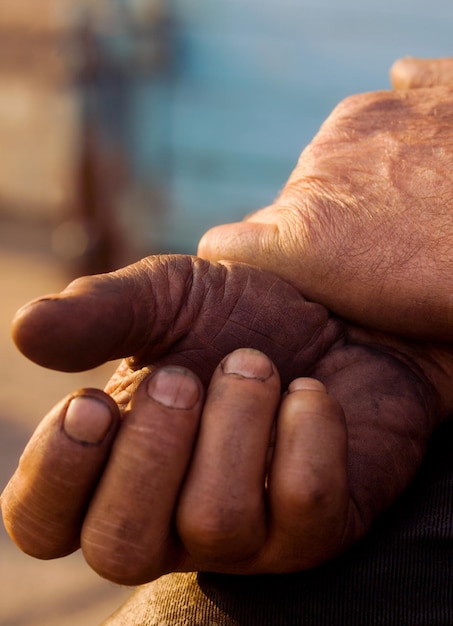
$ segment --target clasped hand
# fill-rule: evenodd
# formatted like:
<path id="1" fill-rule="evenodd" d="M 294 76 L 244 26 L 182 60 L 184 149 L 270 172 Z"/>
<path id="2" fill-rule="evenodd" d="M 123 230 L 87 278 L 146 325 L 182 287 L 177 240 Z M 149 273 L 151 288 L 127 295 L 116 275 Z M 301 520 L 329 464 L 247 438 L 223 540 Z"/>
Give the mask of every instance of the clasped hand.
<path id="1" fill-rule="evenodd" d="M 325 308 L 305 300 L 293 287 L 270 273 L 242 264 L 214 263 L 186 256 L 152 257 L 115 273 L 76 280 L 63 293 L 36 301 L 19 311 L 14 330 L 16 342 L 25 354 L 42 365 L 62 370 L 81 370 L 108 360 L 127 356 L 104 392 L 84 389 L 59 403 L 38 427 L 1 499 L 6 528 L 24 551 L 44 559 L 65 555 L 81 546 L 88 563 L 103 576 L 123 584 L 142 584 L 170 571 L 203 570 L 243 574 L 296 571 L 317 565 L 347 548 L 367 531 L 375 517 L 401 493 L 416 471 L 432 428 L 449 411 L 437 371 L 439 360 L 396 340 L 359 331 L 330 316 Z"/>

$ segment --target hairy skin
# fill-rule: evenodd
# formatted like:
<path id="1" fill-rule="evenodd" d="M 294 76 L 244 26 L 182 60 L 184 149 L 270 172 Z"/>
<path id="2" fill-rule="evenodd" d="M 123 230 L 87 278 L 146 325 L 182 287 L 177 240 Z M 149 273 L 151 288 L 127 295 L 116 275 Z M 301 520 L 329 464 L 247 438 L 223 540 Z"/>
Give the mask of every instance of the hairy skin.
<path id="1" fill-rule="evenodd" d="M 156 365 L 187 366 L 207 387 L 220 361 L 235 348 L 249 347 L 266 353 L 280 373 L 283 391 L 295 377 L 312 376 L 323 382 L 331 396 L 336 398 L 344 411 L 347 431 L 347 464 L 344 490 L 330 517 L 314 527 L 300 552 L 278 546 L 279 559 L 265 546 L 275 540 L 264 531 L 252 553 L 222 553 L 222 528 L 217 528 L 212 545 L 205 538 L 203 521 L 189 512 L 197 507 L 180 505 L 177 529 L 169 529 L 164 551 L 154 536 L 140 542 L 143 503 L 127 507 L 124 522 L 108 525 L 100 544 L 96 529 L 101 522 L 90 523 L 90 489 L 79 501 L 80 511 L 89 510 L 85 520 L 80 512 L 58 524 L 58 516 L 30 487 L 42 471 L 49 472 L 59 464 L 64 450 L 53 450 L 46 470 L 38 459 L 36 468 L 32 464 L 45 446 L 46 431 L 30 443 L 25 458 L 32 470 L 20 467 L 1 497 L 6 528 L 24 551 L 46 559 L 68 553 L 77 546 L 82 531 L 82 547 L 89 563 L 103 576 L 125 584 L 141 584 L 170 571 L 198 569 L 237 573 L 288 572 L 312 567 L 341 552 L 365 534 L 376 516 L 402 492 L 417 471 L 432 429 L 453 410 L 451 383 L 453 360 L 450 351 L 435 345 L 417 346 L 408 341 L 355 328 L 330 315 L 323 306 L 306 301 L 295 288 L 269 272 L 243 264 L 210 262 L 187 256 L 151 257 L 115 273 L 78 279 L 60 294 L 38 300 L 20 309 L 13 326 L 15 342 L 24 354 L 41 365 L 66 371 L 90 368 L 112 358 L 127 357 L 106 389 L 126 417 L 142 391 L 140 384 Z M 140 453 L 141 437 L 134 446 L 134 466 L 148 463 L 146 450 Z M 332 498 L 329 485 L 310 502 L 314 506 Z M 111 461 L 106 471 L 116 472 L 115 463 Z M 41 516 L 37 523 L 33 511 L 38 507 Z M 281 502 L 269 511 L 278 512 Z M 92 487 L 99 481 L 98 469 Z M 105 508 L 115 506 L 106 499 Z"/>
<path id="2" fill-rule="evenodd" d="M 277 273 L 312 300 L 323 304 L 338 315 L 372 328 L 420 339 L 453 341 L 453 254 L 453 85 L 404 91 L 387 91 L 363 94 L 347 98 L 332 113 L 308 147 L 303 151 L 296 167 L 275 203 L 250 215 L 241 223 L 218 226 L 207 232 L 199 244 L 198 255 L 214 260 L 223 259 L 254 264 Z"/>

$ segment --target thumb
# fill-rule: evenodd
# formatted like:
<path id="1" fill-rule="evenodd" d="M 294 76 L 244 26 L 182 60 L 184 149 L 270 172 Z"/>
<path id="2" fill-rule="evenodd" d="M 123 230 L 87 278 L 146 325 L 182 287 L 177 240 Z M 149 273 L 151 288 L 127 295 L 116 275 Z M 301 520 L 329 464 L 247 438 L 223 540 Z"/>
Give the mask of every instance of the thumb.
<path id="1" fill-rule="evenodd" d="M 297 209 L 297 200 L 291 205 L 292 200 L 289 196 L 285 204 L 276 203 L 247 216 L 243 222 L 233 223 L 213 227 L 204 234 L 199 243 L 197 253 L 199 257 L 213 261 L 227 260 L 236 263 L 244 263 L 274 273 L 300 291 L 309 299 L 326 305 L 323 291 L 325 280 L 324 259 L 321 263 L 319 255 L 304 232 L 308 219 Z"/>
<path id="2" fill-rule="evenodd" d="M 453 58 L 427 59 L 420 59 L 412 57 L 406 57 L 396 61 L 393 65 L 390 71 L 390 75 L 392 84 L 395 89 L 407 89 L 425 87 L 432 87 L 442 85 L 449 85 L 453 84 Z"/>
<path id="3" fill-rule="evenodd" d="M 79 371 L 95 367 L 107 361 L 137 354 L 143 346 L 175 329 L 173 324 L 196 273 L 192 257 L 176 256 L 147 258 L 115 272 L 79 278 L 68 285 L 61 293 L 43 297 L 27 304 L 17 312 L 12 325 L 13 340 L 21 352 L 31 360 L 42 366 L 63 371 Z M 197 287 L 203 286 L 203 281 L 197 280 Z"/>
<path id="4" fill-rule="evenodd" d="M 261 210 L 242 222 L 220 225 L 212 228 L 203 235 L 198 245 L 197 254 L 202 258 L 217 261 L 224 259 L 231 261 L 245 263 L 256 266 L 270 271 L 274 271 L 281 275 L 280 263 L 276 264 L 276 256 L 280 262 L 283 256 L 279 253 L 280 247 L 278 226 L 275 222 L 275 214 L 272 219 L 274 223 L 265 221 L 267 214 L 265 210 Z M 260 221 L 249 221 L 256 219 Z"/>
<path id="5" fill-rule="evenodd" d="M 195 257 L 177 255 L 151 257 L 113 273 L 82 278 L 71 283 L 62 293 L 32 302 L 19 311 L 13 323 L 13 336 L 18 347 L 27 357 L 43 366 L 64 371 L 77 371 L 94 367 L 108 360 L 132 356 L 132 366 L 138 368 L 158 361 L 188 367 L 206 383 L 222 358 L 237 348 L 248 347 L 265 352 L 274 362 L 282 377 L 282 382 L 287 384 L 296 370 L 301 376 L 310 371 L 315 363 L 338 338 L 341 332 L 338 322 L 330 318 L 325 308 L 317 304 L 308 302 L 290 285 L 273 274 L 245 264 L 214 263 Z"/>

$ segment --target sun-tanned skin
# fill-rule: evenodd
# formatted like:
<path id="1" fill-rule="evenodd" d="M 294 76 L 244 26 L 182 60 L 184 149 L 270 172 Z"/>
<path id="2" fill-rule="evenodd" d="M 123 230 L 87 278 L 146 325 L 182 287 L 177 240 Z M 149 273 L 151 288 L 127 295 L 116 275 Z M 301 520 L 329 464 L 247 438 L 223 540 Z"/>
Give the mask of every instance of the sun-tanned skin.
<path id="1" fill-rule="evenodd" d="M 186 256 L 151 257 L 113 274 L 79 279 L 59 295 L 45 298 L 23 308 L 15 320 L 14 337 L 21 350 L 39 364 L 63 370 L 82 370 L 113 358 L 128 357 L 106 389 L 122 414 L 101 391 L 84 392 L 95 400 L 87 416 L 106 433 L 106 405 L 114 423 L 100 445 L 78 443 L 77 422 L 83 421 L 87 405 L 82 402 L 69 412 L 69 438 L 61 427 L 68 399 L 53 410 L 25 451 L 19 468 L 3 494 L 2 506 L 6 527 L 23 550 L 41 558 L 61 556 L 81 545 L 88 563 L 103 576 L 127 584 L 143 583 L 170 571 L 192 569 L 238 573 L 289 572 L 314 566 L 337 554 L 364 535 L 375 517 L 403 491 L 419 466 L 432 429 L 453 409 L 450 381 L 453 369 L 451 353 L 434 346 L 417 347 L 408 342 L 361 331 L 329 315 L 324 307 L 306 301 L 296 289 L 273 274 L 244 264 L 213 263 Z M 269 468 L 267 455 L 277 414 L 274 453 Z M 296 379 L 279 408 L 280 394 Z M 149 400 L 158 388 L 158 402 Z M 264 486 L 268 466 L 267 492 Z"/>
<path id="2" fill-rule="evenodd" d="M 199 254 L 213 259 L 230 258 L 233 263 L 211 263 L 187 257 L 153 257 L 115 274 L 76 282 L 62 295 L 24 308 L 16 319 L 15 338 L 21 350 L 43 365 L 69 371 L 91 367 L 111 358 L 127 356 L 105 391 L 84 390 L 62 401 L 49 414 L 32 439 L 1 501 L 7 529 L 23 549 L 44 559 L 66 554 L 81 545 L 89 563 L 101 574 L 118 582 L 140 583 L 172 570 L 199 569 L 238 573 L 287 572 L 314 566 L 343 550 L 365 533 L 376 516 L 404 489 L 417 469 L 432 428 L 453 412 L 453 377 L 451 291 L 452 250 L 451 191 L 452 87 L 410 92 L 366 94 L 347 100 L 338 107 L 309 146 L 277 202 L 239 224 L 223 226 L 209 232 L 200 244 Z M 394 65 L 391 80 L 401 89 L 451 83 L 453 60 L 430 62 L 407 59 Z M 308 303 L 293 286 L 340 314 L 379 331 L 366 330 L 332 317 L 322 306 Z M 419 338 L 415 341 L 399 339 L 385 331 Z M 261 271 L 236 261 L 250 262 L 274 273 Z"/>
<path id="3" fill-rule="evenodd" d="M 453 341 L 453 254 L 453 84 L 439 87 L 369 93 L 347 98 L 333 111 L 309 146 L 303 151 L 296 167 L 274 204 L 251 215 L 242 222 L 215 227 L 202 238 L 197 253 L 212 260 L 222 259 L 250 263 L 277 273 L 312 300 L 323 304 L 338 315 L 376 329 L 412 337 L 448 341 Z M 395 80 L 403 81 L 407 67 L 395 68 Z"/>

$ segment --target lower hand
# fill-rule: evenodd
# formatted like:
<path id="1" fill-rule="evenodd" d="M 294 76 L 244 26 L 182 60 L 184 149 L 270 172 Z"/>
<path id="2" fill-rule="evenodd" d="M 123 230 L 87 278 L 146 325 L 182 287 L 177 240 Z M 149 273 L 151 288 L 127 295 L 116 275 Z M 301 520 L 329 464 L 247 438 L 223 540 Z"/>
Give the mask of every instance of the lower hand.
<path id="1" fill-rule="evenodd" d="M 320 306 L 305 301 L 297 291 L 273 275 L 248 266 L 210 263 L 186 257 L 155 257 L 110 275 L 80 279 L 58 296 L 43 299 L 23 309 L 16 321 L 15 339 L 26 354 L 45 365 L 65 370 L 91 367 L 109 358 L 135 355 L 121 366 L 104 393 L 95 390 L 80 392 L 76 401 L 64 400 L 46 418 L 26 449 L 19 467 L 1 498 L 6 528 L 24 551 L 48 559 L 73 551 L 80 543 L 88 561 L 102 576 L 125 584 L 143 583 L 171 570 L 198 569 L 237 573 L 288 572 L 315 566 L 341 551 L 366 533 L 375 517 L 403 491 L 417 469 L 433 427 L 453 409 L 450 387 L 451 355 L 436 348 L 420 348 L 343 325 Z M 267 459 L 274 419 L 276 424 L 275 449 L 269 466 Z M 292 378 L 314 376 L 326 386 L 328 396 L 319 383 L 292 382 Z M 267 352 L 268 357 L 248 350 L 227 354 L 242 345 Z M 234 374 L 240 365 L 251 369 L 255 375 Z M 278 402 L 289 383 L 291 392 Z"/>
<path id="2" fill-rule="evenodd" d="M 342 410 L 320 382 L 310 379 L 294 380 L 280 407 L 280 379 L 274 365 L 262 353 L 242 349 L 226 357 L 215 371 L 203 403 L 203 388 L 196 376 L 182 368 L 165 367 L 154 370 L 137 388 L 115 439 L 119 417 L 113 406 L 91 391 L 66 400 L 50 413 L 27 447 L 18 470 L 3 496 L 5 519 L 17 541 L 30 552 L 45 558 L 65 555 L 80 544 L 88 563 L 102 575 L 122 584 L 140 584 L 174 570 L 208 570 L 239 573 L 291 571 L 311 566 L 341 549 L 351 507 L 347 488 L 346 429 Z M 276 412 L 274 448 L 269 447 Z M 98 417 L 99 433 L 93 431 Z M 111 424 L 106 432 L 107 416 Z"/>

